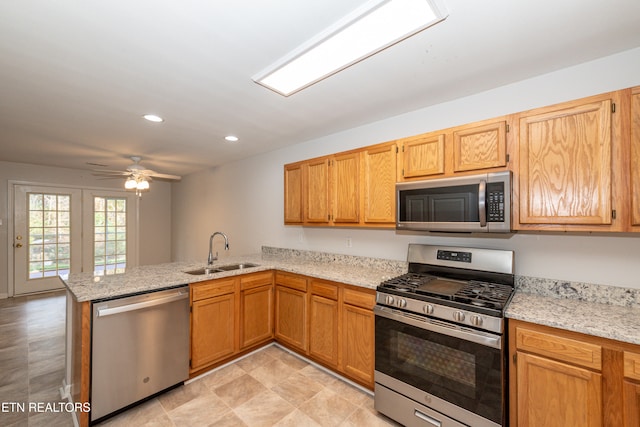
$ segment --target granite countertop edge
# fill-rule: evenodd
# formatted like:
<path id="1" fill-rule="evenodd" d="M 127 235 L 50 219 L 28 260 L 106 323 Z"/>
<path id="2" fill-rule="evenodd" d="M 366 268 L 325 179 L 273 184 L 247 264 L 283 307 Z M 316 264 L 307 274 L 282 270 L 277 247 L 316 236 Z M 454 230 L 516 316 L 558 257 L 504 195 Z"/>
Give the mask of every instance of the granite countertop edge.
<path id="1" fill-rule="evenodd" d="M 210 280 L 271 270 L 277 270 L 351 285 L 375 290 L 380 282 L 407 272 L 407 264 L 399 261 L 343 256 L 333 254 L 315 253 L 311 256 L 303 251 L 263 247 L 262 254 L 224 257 L 214 263 L 213 267 L 241 263 L 253 263 L 259 266 L 205 275 L 191 275 L 184 272 L 204 267 L 204 262 L 176 262 L 136 267 L 127 270 L 125 274 L 97 276 L 91 273 L 77 273 L 62 281 L 78 302 L 105 300 L 181 286 Z M 505 317 L 609 339 L 640 345 L 640 289 L 628 289 L 585 284 L 571 284 L 578 286 L 567 287 L 565 282 L 557 287 L 557 281 L 525 277 L 517 277 L 516 291 L 505 311 Z M 563 294 L 570 288 L 573 294 Z M 624 304 L 616 305 L 620 300 Z"/>
<path id="2" fill-rule="evenodd" d="M 265 256 L 253 255 L 229 257 L 214 262 L 213 267 L 242 263 L 253 263 L 259 266 L 205 275 L 192 275 L 185 272 L 206 266 L 201 262 L 177 262 L 135 267 L 127 270 L 124 274 L 104 275 L 95 275 L 91 273 L 81 273 L 71 274 L 68 279 L 62 281 L 78 302 L 94 301 L 117 298 L 211 280 L 271 270 L 278 270 L 375 290 L 380 282 L 404 273 L 396 268 L 371 268 L 371 266 L 363 266 L 295 259 L 290 261 L 282 257 Z"/>

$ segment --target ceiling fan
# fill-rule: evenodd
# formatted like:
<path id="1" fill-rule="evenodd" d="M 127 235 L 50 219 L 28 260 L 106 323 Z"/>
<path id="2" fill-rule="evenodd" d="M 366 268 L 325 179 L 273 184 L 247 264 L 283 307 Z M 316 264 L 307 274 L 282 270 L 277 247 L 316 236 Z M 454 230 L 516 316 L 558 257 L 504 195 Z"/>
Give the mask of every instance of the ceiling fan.
<path id="1" fill-rule="evenodd" d="M 146 168 L 140 165 L 141 157 L 137 156 L 132 156 L 131 159 L 134 163 L 126 168 L 126 171 L 107 170 L 99 169 L 94 169 L 97 175 L 116 178 L 119 177 L 127 177 L 124 186 L 126 190 L 135 190 L 137 195 L 141 197 L 141 192 L 149 189 L 149 183 L 154 179 L 173 181 L 177 181 L 181 180 L 181 176 L 158 173 L 152 170 Z"/>

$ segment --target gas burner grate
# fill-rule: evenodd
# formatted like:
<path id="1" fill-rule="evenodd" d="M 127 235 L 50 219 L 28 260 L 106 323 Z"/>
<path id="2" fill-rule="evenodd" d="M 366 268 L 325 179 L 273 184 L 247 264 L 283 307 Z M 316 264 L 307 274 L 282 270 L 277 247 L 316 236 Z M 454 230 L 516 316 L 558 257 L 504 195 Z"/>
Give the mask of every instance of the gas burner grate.
<path id="1" fill-rule="evenodd" d="M 415 291 L 415 289 L 431 280 L 433 277 L 420 274 L 412 273 L 406 273 L 406 274 L 389 279 L 381 283 L 379 287 L 390 289 L 394 289 L 398 291 L 411 292 Z"/>
<path id="2" fill-rule="evenodd" d="M 506 285 L 477 281 L 472 280 L 468 282 L 466 286 L 454 295 L 454 300 L 471 304 L 480 307 L 488 307 L 502 310 L 509 299 L 513 291 L 512 287 Z"/>

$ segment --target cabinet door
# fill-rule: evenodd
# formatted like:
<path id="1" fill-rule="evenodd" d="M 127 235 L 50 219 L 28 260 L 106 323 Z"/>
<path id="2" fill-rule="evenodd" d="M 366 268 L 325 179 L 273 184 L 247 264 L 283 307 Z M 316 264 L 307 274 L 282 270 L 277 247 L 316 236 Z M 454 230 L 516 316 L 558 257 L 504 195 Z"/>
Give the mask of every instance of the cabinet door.
<path id="1" fill-rule="evenodd" d="M 360 158 L 359 153 L 352 153 L 348 154 L 335 156 L 331 162 L 331 166 L 333 179 L 332 191 L 333 199 L 333 215 L 332 219 L 334 223 L 355 223 L 359 222 L 359 197 L 360 193 L 359 178 L 359 170 Z"/>
<path id="2" fill-rule="evenodd" d="M 625 379 L 624 384 L 623 413 L 624 427 L 636 427 L 640 426 L 640 385 Z"/>
<path id="3" fill-rule="evenodd" d="M 631 186 L 631 222 L 633 226 L 640 226 L 640 87 L 633 89 L 632 99 L 631 136 L 631 153 L 630 164 Z"/>
<path id="4" fill-rule="evenodd" d="M 401 141 L 402 147 L 402 178 L 411 178 L 426 177 L 444 173 L 445 143 L 445 134 L 426 134 L 418 137 L 406 139 Z"/>
<path id="5" fill-rule="evenodd" d="M 314 223 L 329 223 L 329 161 L 327 157 L 322 159 L 313 160 L 306 163 L 304 169 L 306 172 L 305 193 L 304 191 L 305 205 L 305 222 Z"/>
<path id="6" fill-rule="evenodd" d="M 302 168 L 302 164 L 296 164 L 292 165 L 286 165 L 284 169 L 284 220 L 285 224 L 297 224 L 303 222 L 303 191 Z"/>
<path id="7" fill-rule="evenodd" d="M 528 113 L 520 117 L 520 194 L 519 199 L 520 223 L 531 224 L 611 224 L 612 193 L 611 188 L 611 157 L 612 153 L 611 136 L 611 99 L 574 105 L 563 109 L 543 109 Z"/>
<path id="8" fill-rule="evenodd" d="M 453 132 L 453 168 L 454 172 L 459 172 L 486 169 L 506 166 L 506 121 L 498 121 L 498 122 L 486 124 L 478 126 L 471 126 L 459 128 Z"/>
<path id="9" fill-rule="evenodd" d="M 241 307 L 240 344 L 241 350 L 264 341 L 270 340 L 273 336 L 272 286 L 268 285 L 249 289 L 241 291 Z"/>
<path id="10" fill-rule="evenodd" d="M 310 302 L 309 341 L 309 355 L 323 362 L 332 367 L 337 368 L 338 362 L 338 302 L 318 295 L 311 295 Z"/>
<path id="11" fill-rule="evenodd" d="M 344 304 L 342 310 L 342 368 L 347 375 L 359 380 L 370 387 L 373 387 L 374 379 L 374 316 L 372 310 L 367 310 L 362 308 Z"/>
<path id="12" fill-rule="evenodd" d="M 397 162 L 397 145 L 394 143 L 371 149 L 364 150 L 362 163 L 364 171 L 363 175 L 364 183 L 364 223 L 395 224 L 395 190 Z"/>
<path id="13" fill-rule="evenodd" d="M 192 323 L 192 342 L 191 346 L 192 370 L 196 370 L 233 354 L 234 353 L 235 329 L 234 319 L 235 315 L 235 294 L 229 294 L 193 302 L 191 315 Z"/>
<path id="14" fill-rule="evenodd" d="M 275 290 L 275 338 L 306 353 L 308 345 L 306 330 L 307 299 L 306 292 L 282 286 L 276 285 Z"/>
<path id="15" fill-rule="evenodd" d="M 601 375 L 592 371 L 521 352 L 517 352 L 517 415 L 519 427 L 559 427 L 574 426 L 597 427 L 602 425 L 602 380 Z"/>

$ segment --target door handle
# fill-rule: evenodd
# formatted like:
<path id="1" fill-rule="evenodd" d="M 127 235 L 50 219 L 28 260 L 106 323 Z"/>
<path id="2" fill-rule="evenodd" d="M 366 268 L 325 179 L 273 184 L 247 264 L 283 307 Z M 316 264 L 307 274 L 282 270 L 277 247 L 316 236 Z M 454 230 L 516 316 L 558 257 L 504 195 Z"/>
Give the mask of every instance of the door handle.
<path id="1" fill-rule="evenodd" d="M 17 243 L 13 245 L 15 246 L 13 247 L 17 248 L 21 248 L 23 245 L 21 243 Z"/>

